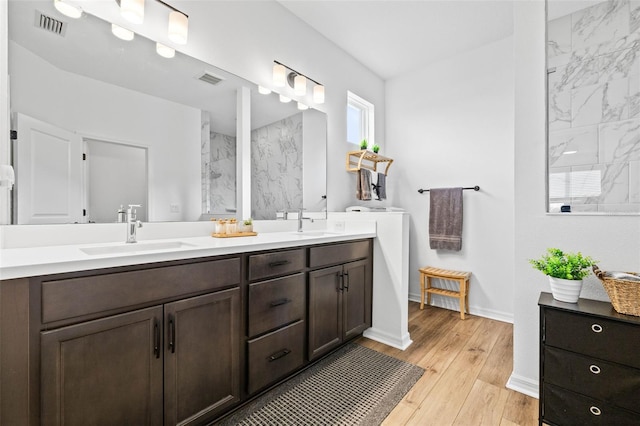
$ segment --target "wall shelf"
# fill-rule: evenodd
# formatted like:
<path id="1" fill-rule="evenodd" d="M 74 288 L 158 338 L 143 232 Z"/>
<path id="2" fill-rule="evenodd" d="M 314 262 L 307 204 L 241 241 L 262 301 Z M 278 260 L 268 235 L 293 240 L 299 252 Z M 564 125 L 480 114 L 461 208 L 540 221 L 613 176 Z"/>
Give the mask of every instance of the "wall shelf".
<path id="1" fill-rule="evenodd" d="M 367 150 L 358 150 L 356 151 L 351 151 L 347 153 L 346 162 L 346 170 L 350 172 L 356 172 L 361 169 L 367 169 L 377 173 L 378 163 L 387 163 L 383 174 L 387 175 L 389 168 L 393 161 L 393 159 L 383 156 Z"/>

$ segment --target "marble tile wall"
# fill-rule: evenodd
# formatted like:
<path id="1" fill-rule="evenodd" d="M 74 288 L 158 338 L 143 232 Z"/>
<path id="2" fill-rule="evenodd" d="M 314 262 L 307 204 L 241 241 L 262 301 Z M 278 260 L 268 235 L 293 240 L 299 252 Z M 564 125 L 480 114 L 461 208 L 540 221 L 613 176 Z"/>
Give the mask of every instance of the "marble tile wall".
<path id="1" fill-rule="evenodd" d="M 303 204 L 303 129 L 302 112 L 251 132 L 252 214 L 253 219 L 276 219 L 276 212 L 285 209 L 289 211 L 301 208 Z"/>
<path id="2" fill-rule="evenodd" d="M 202 213 L 211 215 L 222 214 L 228 215 L 235 213 L 236 203 L 236 137 L 225 135 L 210 131 L 208 119 L 203 116 L 203 121 L 201 153 L 202 187 Z"/>
<path id="3" fill-rule="evenodd" d="M 640 212 L 640 0 L 615 0 L 603 2 L 548 22 L 549 153 L 550 211 L 559 211 L 561 204 L 570 204 L 573 211 L 606 212 Z"/>

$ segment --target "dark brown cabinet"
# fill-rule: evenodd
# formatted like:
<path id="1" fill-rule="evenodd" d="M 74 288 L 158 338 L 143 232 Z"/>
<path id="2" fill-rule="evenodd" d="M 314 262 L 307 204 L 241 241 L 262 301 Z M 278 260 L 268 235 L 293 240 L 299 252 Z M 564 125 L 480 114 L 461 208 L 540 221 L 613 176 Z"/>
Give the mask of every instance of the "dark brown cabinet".
<path id="1" fill-rule="evenodd" d="M 539 423 L 553 425 L 640 425 L 640 356 L 640 318 L 616 313 L 609 302 L 580 299 L 577 304 L 558 302 L 549 293 L 542 293 L 539 300 L 540 312 L 540 404 Z"/>
<path id="2" fill-rule="evenodd" d="M 370 245 L 368 241 L 362 241 L 318 248 L 315 252 L 311 249 L 311 264 L 319 265 L 340 259 L 345 260 L 360 257 L 364 259 L 324 268 L 309 272 L 309 309 L 308 356 L 310 360 L 317 358 L 346 341 L 360 334 L 371 325 L 371 301 L 372 287 Z"/>

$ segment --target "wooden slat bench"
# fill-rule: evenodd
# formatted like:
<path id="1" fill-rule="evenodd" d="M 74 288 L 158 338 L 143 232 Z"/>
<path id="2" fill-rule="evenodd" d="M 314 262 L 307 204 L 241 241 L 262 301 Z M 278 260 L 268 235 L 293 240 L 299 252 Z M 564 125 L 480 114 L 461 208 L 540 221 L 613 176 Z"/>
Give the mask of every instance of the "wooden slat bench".
<path id="1" fill-rule="evenodd" d="M 420 275 L 421 295 L 421 299 L 420 310 L 424 309 L 425 293 L 427 294 L 427 305 L 431 305 L 431 294 L 436 294 L 449 297 L 454 297 L 459 299 L 461 319 L 465 320 L 465 312 L 469 313 L 469 304 L 468 300 L 470 272 L 449 270 L 432 267 L 419 268 Z M 459 291 L 450 290 L 432 287 L 431 278 L 457 281 L 459 285 Z"/>

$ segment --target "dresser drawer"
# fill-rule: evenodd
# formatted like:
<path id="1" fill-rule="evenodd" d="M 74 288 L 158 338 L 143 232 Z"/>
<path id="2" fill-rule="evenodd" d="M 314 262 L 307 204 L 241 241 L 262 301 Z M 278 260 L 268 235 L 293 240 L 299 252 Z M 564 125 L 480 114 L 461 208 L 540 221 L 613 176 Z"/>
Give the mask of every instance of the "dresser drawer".
<path id="1" fill-rule="evenodd" d="M 295 275 L 252 284 L 249 286 L 248 299 L 249 320 L 248 325 L 248 336 L 252 337 L 287 324 L 304 318 L 306 294 L 305 273 L 299 273 Z"/>
<path id="2" fill-rule="evenodd" d="M 575 314 L 553 309 L 545 309 L 544 316 L 545 320 L 543 341 L 546 345 L 560 348 L 633 367 L 640 368 L 640 327 L 630 324 L 601 318 Z"/>
<path id="3" fill-rule="evenodd" d="M 306 249 L 302 248 L 293 250 L 280 251 L 272 253 L 259 254 L 249 256 L 249 280 L 253 281 L 278 276 L 302 271 L 305 267 L 306 263 Z"/>
<path id="4" fill-rule="evenodd" d="M 248 392 L 252 393 L 283 377 L 303 365 L 304 359 L 304 347 L 305 325 L 304 321 L 299 321 L 284 328 L 248 342 Z"/>
<path id="5" fill-rule="evenodd" d="M 370 241 L 359 241 L 355 242 L 335 244 L 310 248 L 310 267 L 313 268 L 343 263 L 368 257 L 370 254 Z"/>
<path id="6" fill-rule="evenodd" d="M 627 367 L 576 354 L 552 347 L 544 347 L 544 377 L 546 382 L 604 401 L 616 406 L 640 413 L 640 370 Z"/>
<path id="7" fill-rule="evenodd" d="M 640 422 L 640 415 L 618 408 L 614 407 L 595 399 L 589 398 L 553 385 L 545 384 L 543 388 L 544 398 L 544 406 L 542 407 L 543 421 L 553 424 L 567 426 L 573 425 L 578 426 L 593 425 L 614 426 L 637 426 Z"/>
<path id="8" fill-rule="evenodd" d="M 145 304 L 170 298 L 239 285 L 241 277 L 239 258 L 227 259 L 155 268 L 66 279 L 45 281 L 41 282 L 42 300 L 42 322 L 45 323 L 100 313 Z"/>

